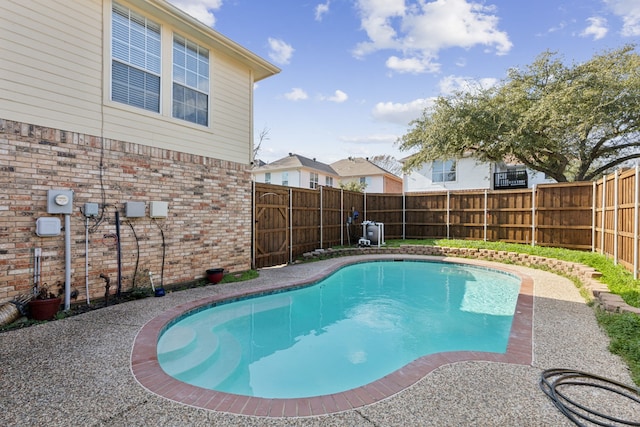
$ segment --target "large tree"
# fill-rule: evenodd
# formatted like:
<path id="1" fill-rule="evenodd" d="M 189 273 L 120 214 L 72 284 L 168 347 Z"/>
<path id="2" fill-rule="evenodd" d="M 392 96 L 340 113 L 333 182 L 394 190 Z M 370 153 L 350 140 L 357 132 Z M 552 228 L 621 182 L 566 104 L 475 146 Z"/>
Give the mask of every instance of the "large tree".
<path id="1" fill-rule="evenodd" d="M 558 182 L 592 180 L 632 159 L 640 158 L 640 56 L 635 51 L 635 45 L 626 45 L 621 48 L 596 55 L 587 62 L 565 66 L 556 53 L 545 52 L 523 70 L 511 69 L 505 79 L 498 85 L 438 98 L 432 107 L 424 111 L 421 118 L 411 122 L 409 132 L 400 138 L 398 142 L 401 150 L 416 152 L 405 165 L 406 169 L 416 168 L 426 162 L 439 159 L 471 156 L 481 161 L 516 161 L 553 178 Z"/>

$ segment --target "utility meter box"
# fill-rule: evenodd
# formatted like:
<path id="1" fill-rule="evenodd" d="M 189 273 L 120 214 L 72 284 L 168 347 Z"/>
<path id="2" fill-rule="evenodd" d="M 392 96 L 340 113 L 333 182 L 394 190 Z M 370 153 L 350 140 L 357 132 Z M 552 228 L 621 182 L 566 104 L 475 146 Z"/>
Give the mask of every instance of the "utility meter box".
<path id="1" fill-rule="evenodd" d="M 168 202 L 158 201 L 151 201 L 150 204 L 150 218 L 166 218 L 168 215 Z"/>
<path id="2" fill-rule="evenodd" d="M 52 214 L 73 214 L 73 190 L 67 189 L 49 189 L 47 195 L 47 213 Z"/>
<path id="3" fill-rule="evenodd" d="M 138 217 L 145 217 L 145 209 L 146 207 L 145 202 L 133 202 L 129 201 L 131 202 L 126 202 L 125 216 L 129 218 Z"/>
<path id="4" fill-rule="evenodd" d="M 36 234 L 41 237 L 56 236 L 60 235 L 61 231 L 61 223 L 59 218 L 55 217 L 41 217 L 36 220 Z"/>

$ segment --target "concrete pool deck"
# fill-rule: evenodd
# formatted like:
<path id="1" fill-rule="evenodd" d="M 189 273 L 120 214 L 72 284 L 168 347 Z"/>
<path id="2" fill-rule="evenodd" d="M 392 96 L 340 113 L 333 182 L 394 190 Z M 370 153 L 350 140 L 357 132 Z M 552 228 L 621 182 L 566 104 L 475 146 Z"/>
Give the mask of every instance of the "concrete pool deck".
<path id="1" fill-rule="evenodd" d="M 117 305 L 62 320 L 0 334 L 0 424 L 15 426 L 49 425 L 166 426 L 206 425 L 227 426 L 441 426 L 445 425 L 518 426 L 570 426 L 575 425 L 562 414 L 539 388 L 538 381 L 543 370 L 551 368 L 568 368 L 587 372 L 632 385 L 627 366 L 607 349 L 609 340 L 597 324 L 592 308 L 588 307 L 570 280 L 544 271 L 483 261 L 477 264 L 517 271 L 533 280 L 533 310 L 531 332 L 531 357 L 530 362 L 490 360 L 445 361 L 419 378 L 416 383 L 377 402 L 326 415 L 303 417 L 271 417 L 239 415 L 194 407 L 164 398 L 142 386 L 133 375 L 132 347 L 139 334 L 152 319 L 199 300 L 253 291 L 319 277 L 348 261 L 399 257 L 395 256 L 373 255 L 340 258 L 262 270 L 259 278 L 250 281 L 172 292 L 161 298 L 150 298 Z M 601 393 L 587 398 L 599 409 L 629 419 L 640 420 L 640 409 Z"/>

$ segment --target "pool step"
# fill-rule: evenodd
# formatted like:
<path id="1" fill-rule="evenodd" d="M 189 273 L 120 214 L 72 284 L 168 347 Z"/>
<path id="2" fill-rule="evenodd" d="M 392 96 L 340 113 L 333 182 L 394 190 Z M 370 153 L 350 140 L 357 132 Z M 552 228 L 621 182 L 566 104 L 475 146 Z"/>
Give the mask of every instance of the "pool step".
<path id="1" fill-rule="evenodd" d="M 219 340 L 218 336 L 207 328 L 198 328 L 196 329 L 184 327 L 171 329 L 171 334 L 166 341 L 164 334 L 158 346 L 158 359 L 162 368 L 166 373 L 175 377 L 180 376 L 193 369 L 200 369 L 200 367 L 207 364 L 213 358 L 215 358 L 219 347 Z M 177 329 L 175 335 L 172 329 Z"/>
<path id="2" fill-rule="evenodd" d="M 235 372 L 242 358 L 242 348 L 240 344 L 232 334 L 223 331 L 218 334 L 219 344 L 215 356 L 200 365 L 192 367 L 176 377 L 181 380 L 200 387 L 212 389 L 224 381 Z"/>

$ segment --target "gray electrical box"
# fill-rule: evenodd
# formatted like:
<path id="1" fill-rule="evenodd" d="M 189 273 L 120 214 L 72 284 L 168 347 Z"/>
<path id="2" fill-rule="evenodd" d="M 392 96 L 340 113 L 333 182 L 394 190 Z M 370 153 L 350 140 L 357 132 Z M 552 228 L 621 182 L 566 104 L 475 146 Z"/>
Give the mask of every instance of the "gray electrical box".
<path id="1" fill-rule="evenodd" d="M 67 189 L 49 189 L 47 195 L 47 213 L 52 214 L 73 214 L 73 190 Z"/>
<path id="2" fill-rule="evenodd" d="M 129 218 L 138 217 L 145 217 L 145 211 L 146 207 L 145 202 L 126 202 L 125 216 Z"/>
<path id="3" fill-rule="evenodd" d="M 85 217 L 93 217 L 98 216 L 98 212 L 99 208 L 97 203 L 85 203 L 83 212 Z"/>
<path id="4" fill-rule="evenodd" d="M 36 220 L 36 234 L 41 237 L 54 236 L 60 235 L 61 231 L 61 223 L 59 218 L 55 217 L 41 217 Z"/>
<path id="5" fill-rule="evenodd" d="M 168 202 L 158 201 L 150 201 L 150 218 L 166 218 L 168 215 Z"/>

